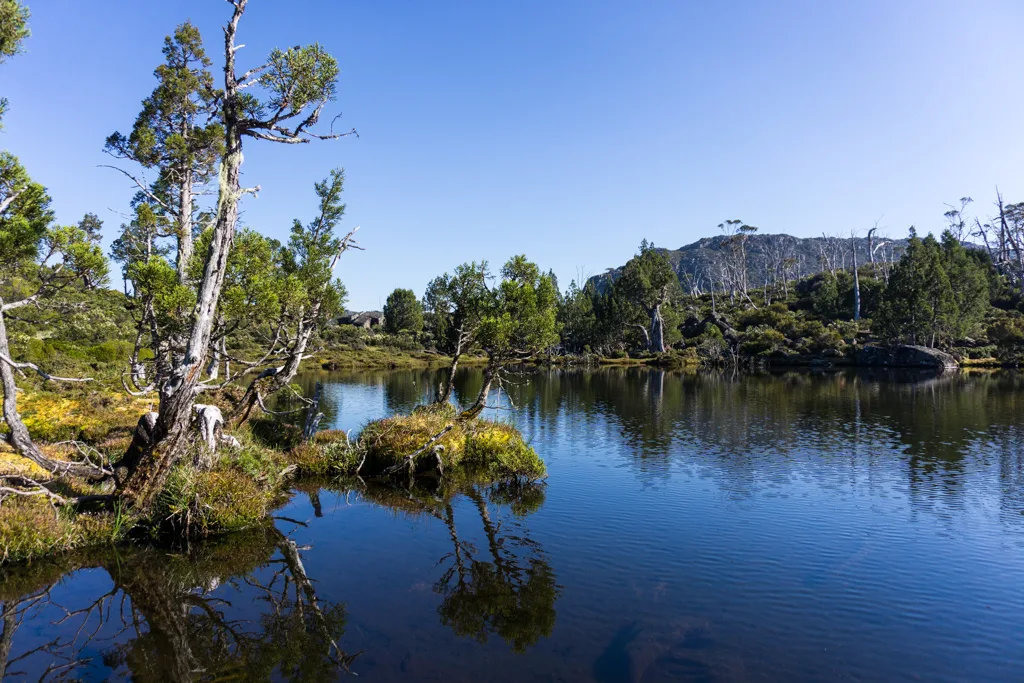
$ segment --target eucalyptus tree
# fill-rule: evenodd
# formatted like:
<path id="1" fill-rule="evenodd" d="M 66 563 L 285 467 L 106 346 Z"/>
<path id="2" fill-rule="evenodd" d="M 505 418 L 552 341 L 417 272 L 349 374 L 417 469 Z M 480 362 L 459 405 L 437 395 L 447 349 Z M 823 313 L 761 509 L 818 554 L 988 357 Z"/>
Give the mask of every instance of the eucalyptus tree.
<path id="1" fill-rule="evenodd" d="M 748 268 L 746 245 L 748 237 L 759 229 L 738 219 L 729 219 L 717 226 L 725 235 L 721 242 L 725 259 L 725 264 L 728 274 L 730 294 L 735 298 L 736 294 L 753 304 L 749 297 Z"/>
<path id="2" fill-rule="evenodd" d="M 260 188 L 241 186 L 243 140 L 250 139 L 295 145 L 315 139 L 334 139 L 353 133 L 319 133 L 314 130 L 327 103 L 335 99 L 338 64 L 319 44 L 272 51 L 265 62 L 239 75 L 236 57 L 241 46 L 236 44 L 238 28 L 249 0 L 228 0 L 233 12 L 224 29 L 224 90 L 219 94 L 217 115 L 223 130 L 223 152 L 218 173 L 217 200 L 210 239 L 182 358 L 176 361 L 169 377 L 159 388 L 159 409 L 155 417 L 144 415 L 125 461 L 127 474 L 121 481 L 121 493 L 143 511 L 149 508 L 174 467 L 181 461 L 189 446 L 188 430 L 197 396 L 202 389 L 201 376 L 213 339 L 217 309 L 227 270 L 227 262 L 235 236 L 241 198 L 247 194 L 255 194 Z"/>
<path id="3" fill-rule="evenodd" d="M 106 274 L 106 262 L 99 246 L 80 226 L 55 226 L 49 196 L 41 185 L 33 181 L 15 157 L 3 151 L 0 155 L 0 382 L 3 394 L 3 417 L 7 427 L 6 441 L 21 455 L 53 473 L 102 479 L 109 472 L 95 462 L 63 462 L 50 459 L 33 442 L 17 410 L 16 373 L 32 370 L 46 381 L 84 381 L 80 379 L 54 377 L 34 363 L 19 361 L 12 356 L 5 320 L 28 308 L 50 305 L 62 291 L 82 283 L 102 284 Z"/>
<path id="4" fill-rule="evenodd" d="M 614 284 L 615 294 L 643 313 L 647 320 L 647 325 L 636 322 L 628 323 L 633 327 L 639 328 L 643 333 L 648 350 L 660 353 L 666 350 L 666 332 L 665 317 L 666 309 L 682 294 L 677 275 L 665 255 L 655 249 L 653 245 L 645 240 L 640 245 L 639 253 L 626 264 L 620 277 Z"/>
<path id="5" fill-rule="evenodd" d="M 476 417 L 485 407 L 490 390 L 495 382 L 501 384 L 506 367 L 552 346 L 558 342 L 557 306 L 558 292 L 550 276 L 541 273 L 538 267 L 522 254 L 511 258 L 501 269 L 501 281 L 494 287 L 488 289 L 483 301 L 482 312 L 474 341 L 487 355 L 488 361 L 483 372 L 483 384 L 475 401 L 462 415 L 467 418 Z"/>
<path id="6" fill-rule="evenodd" d="M 472 346 L 484 316 L 485 308 L 491 294 L 488 285 L 490 274 L 487 261 L 465 263 L 457 267 L 452 274 L 445 274 L 436 278 L 429 283 L 425 291 L 423 303 L 430 329 L 440 349 L 452 357 L 448 375 L 436 398 L 436 402 L 441 404 L 449 402 L 453 389 L 455 375 L 462 357 Z"/>

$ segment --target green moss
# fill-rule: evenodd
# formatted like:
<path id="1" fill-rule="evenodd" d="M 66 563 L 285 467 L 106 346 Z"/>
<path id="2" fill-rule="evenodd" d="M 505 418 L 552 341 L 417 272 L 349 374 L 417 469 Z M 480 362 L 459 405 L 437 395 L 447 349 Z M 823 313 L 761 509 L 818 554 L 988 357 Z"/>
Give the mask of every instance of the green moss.
<path id="1" fill-rule="evenodd" d="M 316 435 L 312 443 L 301 444 L 289 453 L 289 460 L 297 466 L 300 474 L 304 476 L 320 477 L 353 473 L 358 466 L 361 459 L 359 451 L 350 444 L 346 433 L 339 430 L 329 430 Z"/>
<path id="2" fill-rule="evenodd" d="M 171 530 L 180 537 L 205 536 L 254 526 L 266 518 L 274 496 L 273 491 L 260 486 L 259 482 L 241 471 L 230 469 L 208 472 L 200 472 L 183 465 L 172 472 L 164 489 L 158 497 L 157 504 L 148 523 L 153 530 Z"/>
<path id="3" fill-rule="evenodd" d="M 464 460 L 467 466 L 485 471 L 497 478 L 510 476 L 536 480 L 545 476 L 546 470 L 543 462 L 531 446 L 525 443 L 520 433 L 510 425 L 498 423 L 487 423 L 477 430 L 466 435 L 466 443 Z"/>
<path id="4" fill-rule="evenodd" d="M 4 501 L 3 512 L 0 516 L 0 561 L 9 562 L 28 560 L 41 555 L 95 545 L 116 543 L 124 539 L 132 523 L 119 508 L 112 513 L 79 513 L 69 508 L 56 509 L 43 498 L 18 497 Z"/>

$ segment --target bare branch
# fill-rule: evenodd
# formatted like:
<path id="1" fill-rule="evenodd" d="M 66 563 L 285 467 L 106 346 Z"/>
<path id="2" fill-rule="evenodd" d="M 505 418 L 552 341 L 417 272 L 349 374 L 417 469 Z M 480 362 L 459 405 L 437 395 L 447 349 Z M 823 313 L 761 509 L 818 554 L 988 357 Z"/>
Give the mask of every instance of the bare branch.
<path id="1" fill-rule="evenodd" d="M 99 168 L 109 168 L 118 171 L 130 179 L 146 194 L 148 198 L 160 205 L 166 211 L 172 215 L 177 215 L 175 210 L 167 204 L 151 191 L 148 186 L 136 177 L 124 170 L 118 167 L 110 165 L 98 165 Z"/>
<path id="2" fill-rule="evenodd" d="M 0 354 L 0 361 L 5 362 L 24 376 L 23 369 L 29 369 L 33 370 L 46 380 L 51 381 L 78 382 L 86 382 L 93 381 L 93 378 L 73 378 L 59 377 L 50 375 L 33 363 L 27 362 L 16 362 L 5 355 Z"/>

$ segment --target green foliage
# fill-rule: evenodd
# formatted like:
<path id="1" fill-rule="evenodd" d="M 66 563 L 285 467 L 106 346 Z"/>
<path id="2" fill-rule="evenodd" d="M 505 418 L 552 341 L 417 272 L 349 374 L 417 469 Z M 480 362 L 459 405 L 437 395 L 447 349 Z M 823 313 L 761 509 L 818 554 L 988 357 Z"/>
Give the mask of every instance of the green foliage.
<path id="1" fill-rule="evenodd" d="M 952 302 L 945 332 L 950 338 L 958 340 L 974 335 L 990 306 L 989 274 L 990 266 L 987 257 L 982 257 L 981 252 L 969 253 L 960 242 L 948 231 L 942 235 L 943 264 L 949 278 L 951 288 Z"/>
<path id="2" fill-rule="evenodd" d="M 594 300 L 596 292 L 592 284 L 588 284 L 582 289 L 576 282 L 572 281 L 565 295 L 561 301 L 558 312 L 558 321 L 561 328 L 561 336 L 563 348 L 569 352 L 578 353 L 582 352 L 594 342 L 599 322 L 595 313 Z"/>
<path id="3" fill-rule="evenodd" d="M 30 35 L 27 23 L 30 15 L 28 8 L 16 0 L 0 0 L 0 64 L 2 64 L 6 59 L 19 53 L 23 43 Z"/>
<path id="4" fill-rule="evenodd" d="M 530 480 L 541 479 L 546 473 L 545 465 L 533 448 L 526 444 L 519 432 L 513 429 L 498 429 L 494 428 L 471 432 L 466 439 L 464 462 L 467 466 L 481 470 L 496 479 L 510 476 Z"/>
<path id="5" fill-rule="evenodd" d="M 624 304 L 622 314 L 625 324 L 644 327 L 650 326 L 649 349 L 661 351 L 658 335 L 666 346 L 670 346 L 681 338 L 678 328 L 679 319 L 672 304 L 680 299 L 681 293 L 678 277 L 671 264 L 663 253 L 645 240 L 641 243 L 639 253 L 626 264 L 619 279 L 614 282 L 614 296 Z"/>
<path id="6" fill-rule="evenodd" d="M 454 409 L 449 407 L 431 407 L 415 410 L 412 415 L 391 417 L 371 422 L 365 426 L 358 439 L 356 449 L 366 457 L 362 475 L 374 475 L 391 466 L 402 463 L 406 457 L 420 449 L 434 436 L 450 425 L 452 429 L 443 435 L 436 443 L 443 447 L 440 452 L 445 472 L 450 475 L 456 470 L 485 476 L 490 481 L 508 478 L 539 479 L 546 474 L 545 465 L 534 450 L 525 443 L 520 433 L 512 425 L 484 420 L 453 420 Z M 434 468 L 434 458 L 428 454 L 416 464 L 428 470 Z"/>
<path id="7" fill-rule="evenodd" d="M 0 65 L 9 57 L 21 53 L 22 45 L 30 34 L 28 27 L 29 10 L 17 0 L 0 0 Z M 7 109 L 8 101 L 0 96 L 0 129 L 2 129 L 2 118 Z"/>
<path id="8" fill-rule="evenodd" d="M 823 273 L 818 284 L 813 290 L 811 297 L 812 299 L 814 312 L 825 319 L 836 319 L 840 315 L 845 303 L 840 297 L 838 277 L 830 273 Z"/>
<path id="9" fill-rule="evenodd" d="M 947 231 L 941 245 L 931 236 L 920 239 L 912 235 L 906 252 L 894 268 L 874 322 L 875 333 L 887 341 L 917 343 L 932 346 L 972 334 L 977 328 L 988 306 L 988 277 L 984 264 L 974 258 Z"/>
<path id="10" fill-rule="evenodd" d="M 45 235 L 54 217 L 50 204 L 51 200 L 42 185 L 33 182 L 24 168 L 13 154 L 3 151 L 0 155 L 0 204 L 10 200 L 8 206 L 0 215 L 0 278 L 12 276 L 37 257 Z"/>
<path id="11" fill-rule="evenodd" d="M 165 38 L 163 52 L 166 61 L 153 72 L 159 84 L 145 101 L 129 136 L 116 132 L 107 138 L 107 150 L 117 156 L 132 160 L 147 168 L 159 168 L 162 177 L 158 187 L 169 204 L 175 204 L 174 187 L 184 180 L 197 183 L 204 183 L 213 171 L 223 149 L 223 128 L 214 116 L 217 94 L 209 68 L 212 63 L 206 56 L 198 29 L 189 21 L 177 27 L 174 34 Z"/>
<path id="12" fill-rule="evenodd" d="M 743 353 L 749 356 L 764 356 L 772 354 L 782 348 L 787 338 L 779 330 L 763 325 L 758 325 L 750 328 L 743 334 L 740 348 Z"/>
<path id="13" fill-rule="evenodd" d="M 274 49 L 269 56 L 269 66 L 259 79 L 259 84 L 269 92 L 269 111 L 279 110 L 286 116 L 299 114 L 308 105 L 333 100 L 336 94 L 336 81 L 339 71 L 337 61 L 318 44 L 296 47 L 285 50 Z M 264 108 L 260 107 L 250 113 L 264 113 Z"/>
<path id="14" fill-rule="evenodd" d="M 397 288 L 387 298 L 383 311 L 385 318 L 385 331 L 394 334 L 404 331 L 416 333 L 422 331 L 424 324 L 422 304 L 417 300 L 413 290 Z"/>
<path id="15" fill-rule="evenodd" d="M 736 315 L 736 327 L 744 330 L 750 327 L 759 326 L 767 326 L 781 331 L 787 334 L 794 329 L 796 322 L 796 317 L 783 302 L 775 302 L 769 306 L 743 311 Z M 721 331 L 715 326 L 711 326 L 717 334 L 721 339 Z"/>
<path id="16" fill-rule="evenodd" d="M 200 472 L 186 465 L 175 468 L 158 498 L 149 522 L 156 528 L 170 528 L 178 536 L 204 536 L 253 526 L 265 520 L 273 494 L 242 472 L 230 469 L 208 472 Z"/>
<path id="17" fill-rule="evenodd" d="M 550 275 L 542 275 L 536 265 L 526 259 L 524 254 L 510 259 L 501 270 L 502 279 L 485 300 L 483 313 L 477 333 L 476 341 L 489 357 L 498 361 L 533 354 L 555 345 L 558 341 L 557 308 L 558 294 Z"/>
<path id="18" fill-rule="evenodd" d="M 110 514 L 77 513 L 69 509 L 62 509 L 59 513 L 42 497 L 27 498 L 15 497 L 5 501 L 0 516 L 0 562 L 19 562 L 55 552 L 89 546 L 114 543 L 124 540 L 132 521 L 123 510 Z"/>
<path id="19" fill-rule="evenodd" d="M 486 281 L 490 277 L 487 261 L 466 263 L 457 267 L 452 274 L 445 274 L 436 278 L 428 284 L 424 295 L 425 325 L 440 350 L 450 354 L 465 351 L 464 347 L 479 326 L 490 293 Z"/>

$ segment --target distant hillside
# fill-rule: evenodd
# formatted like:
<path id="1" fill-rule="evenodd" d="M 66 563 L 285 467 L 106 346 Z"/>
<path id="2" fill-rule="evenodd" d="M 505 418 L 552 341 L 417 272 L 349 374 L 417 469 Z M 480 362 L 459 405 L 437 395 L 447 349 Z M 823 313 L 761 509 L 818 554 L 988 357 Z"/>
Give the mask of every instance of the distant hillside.
<path id="1" fill-rule="evenodd" d="M 834 262 L 840 269 L 852 266 L 852 243 L 856 244 L 858 264 L 870 263 L 867 237 L 860 237 L 855 239 L 828 237 L 800 238 L 782 234 L 753 234 L 746 238 L 745 246 L 749 285 L 753 288 L 764 284 L 766 274 L 785 272 L 786 277 L 791 280 L 823 272 Z M 720 281 L 720 271 L 729 258 L 731 248 L 726 235 L 704 238 L 675 250 L 657 248 L 668 257 L 679 277 L 685 292 L 690 290 L 690 282 L 696 282 L 701 290 L 709 289 L 711 281 Z M 875 237 L 873 241 L 876 260 L 882 261 L 897 260 L 906 246 L 906 239 L 890 239 Z M 589 279 L 602 291 L 621 274 L 621 265 Z"/>

